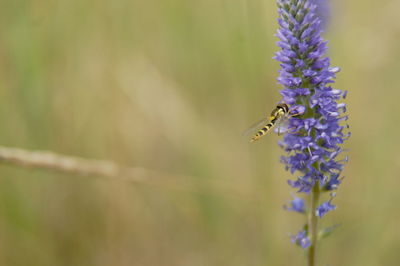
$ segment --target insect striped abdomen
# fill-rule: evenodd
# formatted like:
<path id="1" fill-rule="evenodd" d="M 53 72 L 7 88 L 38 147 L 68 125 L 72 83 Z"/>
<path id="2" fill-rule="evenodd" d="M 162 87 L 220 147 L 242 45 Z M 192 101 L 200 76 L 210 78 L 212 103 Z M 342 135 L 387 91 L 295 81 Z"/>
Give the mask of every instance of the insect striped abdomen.
<path id="1" fill-rule="evenodd" d="M 273 123 L 269 123 L 266 125 L 257 132 L 251 140 L 251 142 L 256 141 L 268 133 L 269 131 L 274 125 Z"/>

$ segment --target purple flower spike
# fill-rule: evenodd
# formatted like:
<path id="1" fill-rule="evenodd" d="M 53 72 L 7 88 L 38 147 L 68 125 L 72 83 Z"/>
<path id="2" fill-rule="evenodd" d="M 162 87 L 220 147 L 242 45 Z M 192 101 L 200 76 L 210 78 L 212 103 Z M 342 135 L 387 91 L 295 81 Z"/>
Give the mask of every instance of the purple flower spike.
<path id="1" fill-rule="evenodd" d="M 345 105 L 337 102 L 344 96 L 344 91 L 333 89 L 330 85 L 340 68 L 330 67 L 329 58 L 324 56 L 327 47 L 321 36 L 321 28 L 320 19 L 316 13 L 316 6 L 313 1 L 301 0 L 278 0 L 280 28 L 277 35 L 280 39 L 279 45 L 282 49 L 276 54 L 276 59 L 281 62 L 282 66 L 278 80 L 285 88 L 280 91 L 285 102 L 294 105 L 299 105 L 306 109 L 303 114 L 290 119 L 290 128 L 294 128 L 297 134 L 286 134 L 281 145 L 288 154 L 281 160 L 292 173 L 299 172 L 297 180 L 288 182 L 299 191 L 309 193 L 311 188 L 318 182 L 322 184 L 327 184 L 327 190 L 336 189 L 340 182 L 339 175 L 343 167 L 344 161 L 336 159 L 341 151 L 340 146 L 346 138 L 344 131 L 347 126 L 339 124 L 344 118 Z"/>
<path id="2" fill-rule="evenodd" d="M 281 69 L 277 80 L 284 88 L 279 92 L 284 97 L 282 101 L 289 105 L 293 115 L 289 120 L 289 126 L 292 130 L 287 132 L 279 144 L 287 154 L 280 159 L 291 174 L 296 174 L 296 178 L 287 182 L 300 193 L 311 194 L 311 200 L 310 209 L 306 209 L 303 201 L 295 198 L 286 209 L 293 211 L 310 214 L 306 225 L 308 229 L 300 232 L 291 240 L 304 248 L 310 246 L 310 257 L 314 256 L 317 236 L 318 221 L 317 217 L 321 218 L 328 212 L 336 208 L 330 200 L 317 207 L 322 192 L 336 190 L 342 181 L 341 172 L 347 159 L 343 159 L 341 145 L 349 136 L 345 122 L 347 120 L 346 105 L 340 101 L 346 97 L 347 92 L 332 88 L 332 84 L 340 68 L 330 66 L 330 58 L 325 55 L 327 48 L 327 42 L 322 39 L 323 21 L 328 15 L 327 0 L 277 0 L 279 15 L 277 36 L 279 40 L 278 45 L 281 49 L 277 52 L 274 58 L 280 62 Z M 296 111 L 299 107 L 301 111 Z"/>

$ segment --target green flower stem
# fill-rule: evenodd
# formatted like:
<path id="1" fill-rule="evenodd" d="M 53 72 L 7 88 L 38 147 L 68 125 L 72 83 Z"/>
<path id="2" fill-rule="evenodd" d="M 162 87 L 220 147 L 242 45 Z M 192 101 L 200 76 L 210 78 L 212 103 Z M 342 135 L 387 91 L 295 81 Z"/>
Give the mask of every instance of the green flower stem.
<path id="1" fill-rule="evenodd" d="M 312 191 L 311 194 L 311 209 L 310 209 L 308 225 L 310 236 L 311 244 L 309 248 L 308 259 L 308 266 L 315 266 L 316 256 L 316 252 L 318 233 L 318 218 L 316 215 L 316 210 L 318 206 L 320 195 L 319 181 L 314 186 Z"/>

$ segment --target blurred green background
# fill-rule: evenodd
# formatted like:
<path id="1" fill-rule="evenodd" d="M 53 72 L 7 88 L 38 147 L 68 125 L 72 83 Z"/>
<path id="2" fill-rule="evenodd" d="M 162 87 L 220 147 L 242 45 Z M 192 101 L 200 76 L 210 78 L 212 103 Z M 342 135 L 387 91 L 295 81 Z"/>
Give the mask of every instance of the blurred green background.
<path id="1" fill-rule="evenodd" d="M 98 179 L 0 165 L 0 265 L 93 265 L 182 266 L 304 265 L 304 252 L 290 243 L 288 235 L 296 232 L 302 227 L 303 217 L 283 210 L 282 205 L 290 199 L 293 192 L 285 182 L 291 176 L 278 161 L 282 152 L 277 145 L 278 136 L 271 135 L 252 145 L 240 133 L 269 112 L 280 99 L 276 82 L 278 63 L 271 58 L 276 50 L 277 11 L 274 1 L 266 0 L 113 0 L 1 0 L 0 8 L 0 143 L 5 146 L 45 150 L 84 157 L 112 160 L 125 165 L 139 166 L 165 173 L 155 177 L 161 185 L 132 184 L 124 181 Z M 350 161 L 343 172 L 346 177 L 335 201 L 339 208 L 325 217 L 322 225 L 342 224 L 334 234 L 321 243 L 319 250 L 320 265 L 362 266 L 371 265 L 399 265 L 400 231 L 399 183 L 400 158 L 398 150 L 398 99 L 400 95 L 400 23 L 398 17 L 400 2 L 395 0 L 333 1 L 332 19 L 325 36 L 328 40 L 333 65 L 342 67 L 334 87 L 349 90 L 347 101 L 352 137 L 346 144 Z M 181 188 L 180 181 L 190 184 L 190 189 Z"/>

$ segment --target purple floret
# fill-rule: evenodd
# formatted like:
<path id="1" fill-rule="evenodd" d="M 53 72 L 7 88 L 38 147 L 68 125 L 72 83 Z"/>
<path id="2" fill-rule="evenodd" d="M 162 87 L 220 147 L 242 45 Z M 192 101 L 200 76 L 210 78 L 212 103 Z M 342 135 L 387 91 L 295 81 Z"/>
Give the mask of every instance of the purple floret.
<path id="1" fill-rule="evenodd" d="M 303 199 L 302 198 L 294 197 L 294 199 L 290 202 L 289 206 L 284 206 L 286 210 L 291 211 L 297 212 L 300 213 L 305 213 L 305 203 Z"/>
<path id="2" fill-rule="evenodd" d="M 304 231 L 300 231 L 297 235 L 292 236 L 291 241 L 296 244 L 303 248 L 304 249 L 308 248 L 311 244 L 311 242 L 308 236 L 307 237 L 307 232 L 303 230 Z"/>
<path id="3" fill-rule="evenodd" d="M 336 206 L 332 204 L 331 203 L 330 201 L 322 203 L 319 207 L 318 207 L 316 211 L 316 215 L 320 218 L 321 218 L 327 213 L 332 210 L 336 209 Z"/>

